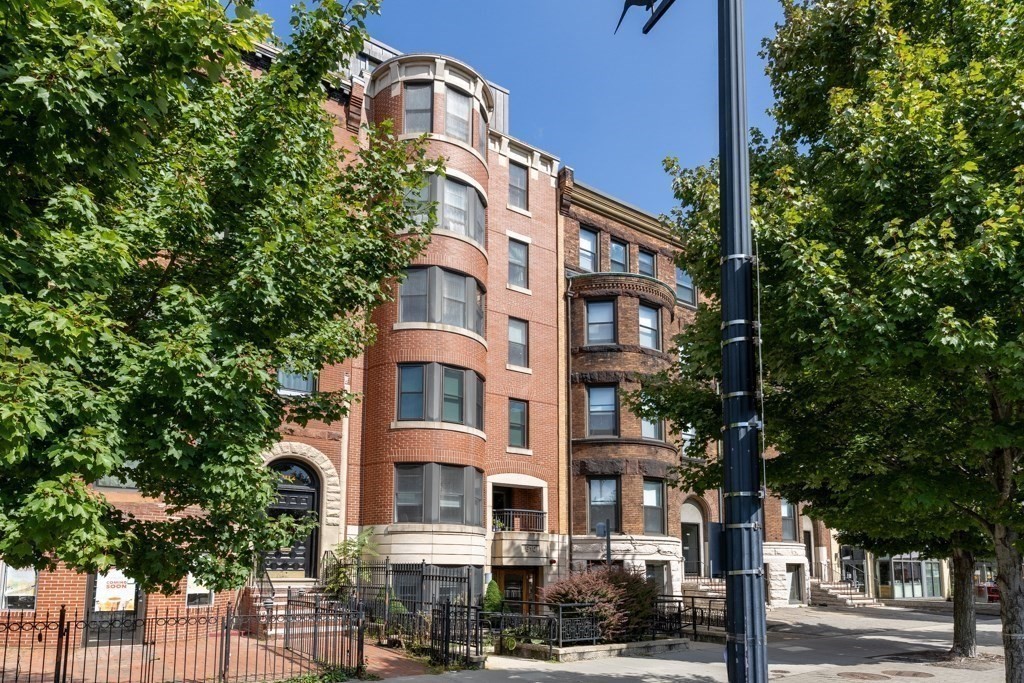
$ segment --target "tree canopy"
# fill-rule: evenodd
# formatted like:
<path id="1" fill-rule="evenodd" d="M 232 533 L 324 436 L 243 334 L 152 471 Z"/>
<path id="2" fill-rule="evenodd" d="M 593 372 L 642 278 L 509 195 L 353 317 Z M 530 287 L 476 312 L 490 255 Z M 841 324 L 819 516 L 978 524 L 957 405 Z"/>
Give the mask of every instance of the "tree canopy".
<path id="1" fill-rule="evenodd" d="M 421 186 L 427 166 L 421 145 L 398 141 L 387 127 L 367 132 L 359 152 L 346 156 L 336 145 L 333 119 L 323 108 L 335 67 L 362 44 L 364 17 L 378 9 L 378 0 L 351 4 L 328 0 L 293 10 L 293 36 L 266 72 L 258 75 L 241 60 L 270 36 L 270 20 L 244 1 L 228 13 L 218 0 L 26 0 L 0 9 L 0 244 L 0 557 L 13 566 L 53 567 L 58 561 L 81 571 L 102 571 L 115 564 L 147 588 L 169 589 L 189 571 L 216 588 L 239 584 L 251 570 L 261 549 L 280 546 L 295 530 L 295 522 L 270 520 L 265 512 L 276 488 L 260 457 L 277 439 L 281 421 L 339 420 L 353 397 L 339 391 L 287 399 L 278 395 L 275 367 L 307 373 L 354 356 L 374 337 L 368 313 L 390 295 L 388 283 L 418 251 L 429 228 L 413 219 L 423 209 L 405 200 Z M 91 486 L 107 476 L 132 479 L 142 494 L 165 503 L 167 517 L 143 520 L 111 504 Z"/>
<path id="2" fill-rule="evenodd" d="M 1011 0 L 838 0 L 826 3 L 784 0 L 785 20 L 765 46 L 778 130 L 769 137 L 755 135 L 751 151 L 752 217 L 759 253 L 766 438 L 779 454 L 767 462 L 768 485 L 792 499 L 811 501 L 812 513 L 849 532 L 870 531 L 871 515 L 884 526 L 910 522 L 906 540 L 972 528 L 985 534 L 999 561 L 1008 681 L 1024 678 L 1024 588 L 1021 584 L 1021 535 L 1024 525 L 1024 119 L 1024 6 Z M 720 435 L 720 404 L 715 392 L 720 363 L 718 290 L 719 262 L 717 164 L 687 170 L 668 161 L 680 207 L 672 218 L 683 245 L 680 262 L 711 297 L 679 340 L 685 352 L 675 369 L 646 386 L 641 404 L 696 429 L 695 456 Z M 718 464 L 697 459 L 680 471 L 683 484 L 706 488 L 718 482 Z"/>

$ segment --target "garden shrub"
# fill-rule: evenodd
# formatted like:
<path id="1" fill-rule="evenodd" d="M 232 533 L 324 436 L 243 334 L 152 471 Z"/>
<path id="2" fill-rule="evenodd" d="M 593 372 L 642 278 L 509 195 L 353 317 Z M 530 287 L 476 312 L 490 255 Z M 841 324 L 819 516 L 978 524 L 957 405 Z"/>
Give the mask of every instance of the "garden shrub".
<path id="1" fill-rule="evenodd" d="M 604 568 L 596 568 L 589 571 L 576 573 L 543 589 L 543 599 L 547 602 L 562 604 L 581 603 L 594 603 L 586 611 L 595 615 L 604 642 L 614 642 L 621 636 L 629 619 L 623 608 L 625 588 L 614 583 L 609 574 L 620 570 Z"/>
<path id="2" fill-rule="evenodd" d="M 635 571 L 613 570 L 606 575 L 611 584 L 621 589 L 623 594 L 620 608 L 627 618 L 618 639 L 629 641 L 646 639 L 651 633 L 651 627 L 656 614 L 657 602 L 659 591 L 655 584 L 647 580 L 645 574 Z"/>
<path id="3" fill-rule="evenodd" d="M 486 612 L 497 612 L 501 610 L 503 601 L 503 597 L 499 587 L 496 581 L 492 580 L 488 584 L 485 593 L 483 603 L 483 610 Z"/>

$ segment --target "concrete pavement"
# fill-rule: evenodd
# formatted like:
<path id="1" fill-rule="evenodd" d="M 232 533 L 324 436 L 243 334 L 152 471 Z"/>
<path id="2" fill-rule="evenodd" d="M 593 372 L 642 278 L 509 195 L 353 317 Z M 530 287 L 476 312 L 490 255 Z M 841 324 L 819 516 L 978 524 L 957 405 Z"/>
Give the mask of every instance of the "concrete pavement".
<path id="1" fill-rule="evenodd" d="M 963 669 L 935 663 L 931 658 L 949 649 L 951 642 L 952 624 L 950 615 L 896 608 L 829 609 L 803 608 L 769 612 L 769 678 L 790 683 L 857 681 L 904 681 L 929 679 L 929 683 L 995 683 L 1004 681 L 998 618 L 980 616 L 978 620 L 979 649 L 984 658 Z M 489 657 L 486 671 L 468 671 L 390 679 L 395 683 L 493 683 L 509 681 L 523 683 L 723 683 L 727 681 L 721 644 L 692 643 L 690 650 L 653 657 L 619 658 L 563 664 L 546 663 L 503 657 Z"/>

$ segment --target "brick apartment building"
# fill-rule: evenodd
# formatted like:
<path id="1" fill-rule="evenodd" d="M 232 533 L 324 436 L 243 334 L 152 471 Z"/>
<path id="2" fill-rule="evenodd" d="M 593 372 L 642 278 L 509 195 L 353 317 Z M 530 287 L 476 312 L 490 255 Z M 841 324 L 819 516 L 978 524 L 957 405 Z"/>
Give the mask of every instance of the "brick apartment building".
<path id="1" fill-rule="evenodd" d="M 336 424 L 282 425 L 281 440 L 264 459 L 282 477 L 276 512 L 316 513 L 320 524 L 309 536 L 266 556 L 266 568 L 277 586 L 312 586 L 323 554 L 341 540 L 373 527 L 377 551 L 393 563 L 468 567 L 478 596 L 486 579 L 494 578 L 507 598 L 535 600 L 543 586 L 589 564 L 608 560 L 597 523 L 611 523 L 611 561 L 644 572 L 668 594 L 680 594 L 683 584 L 720 573 L 714 561 L 720 524 L 718 494 L 698 496 L 666 486 L 669 469 L 680 460 L 678 436 L 670 425 L 642 421 L 629 411 L 623 395 L 639 386 L 640 376 L 666 368 L 673 360 L 673 336 L 692 320 L 699 295 L 686 273 L 675 266 L 673 239 L 655 217 L 580 182 L 557 157 L 509 135 L 509 93 L 461 61 L 437 54 L 405 55 L 373 40 L 350 64 L 348 77 L 326 106 L 337 119 L 337 144 L 351 146 L 364 125 L 390 120 L 407 139 L 427 135 L 429 155 L 446 159 L 446 175 L 432 177 L 422 199 L 436 202 L 439 223 L 427 248 L 396 286 L 395 300 L 374 312 L 378 341 L 361 356 L 308 377 L 280 372 L 282 393 L 347 389 L 363 395 L 348 417 Z M 141 596 L 118 571 L 97 578 L 63 570 L 38 575 L 0 565 L 0 610 L 46 611 L 64 605 L 89 612 L 136 612 L 148 607 L 205 607 L 231 601 L 187 579 L 176 596 Z M 766 559 L 772 604 L 805 603 L 813 567 L 839 559 L 830 532 L 775 497 L 766 503 Z M 96 487 L 117 503 L 149 515 L 163 515 L 160 501 L 141 500 L 130 482 L 104 481 Z M 265 68 L 276 52 L 268 46 L 251 58 L 253 69 Z"/>

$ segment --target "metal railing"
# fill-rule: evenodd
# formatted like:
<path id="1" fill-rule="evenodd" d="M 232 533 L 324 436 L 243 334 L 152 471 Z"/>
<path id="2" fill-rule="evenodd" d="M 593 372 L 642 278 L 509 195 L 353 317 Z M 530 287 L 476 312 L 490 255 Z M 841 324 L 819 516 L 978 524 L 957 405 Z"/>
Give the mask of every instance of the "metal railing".
<path id="1" fill-rule="evenodd" d="M 829 562 L 815 562 L 814 567 L 814 577 L 822 584 L 826 584 L 831 591 L 841 596 L 848 597 L 860 594 L 865 594 L 867 585 L 865 569 L 854 563 L 844 562 L 838 567 Z"/>
<path id="2" fill-rule="evenodd" d="M 674 637 L 690 636 L 696 641 L 700 636 L 716 633 L 724 633 L 726 612 L 726 599 L 717 597 L 673 597 L 665 596 L 657 598 L 655 613 L 651 627 L 652 636 L 662 634 Z"/>
<path id="3" fill-rule="evenodd" d="M 533 510 L 508 509 L 492 511 L 492 525 L 494 531 L 514 531 L 543 532 L 547 531 L 546 520 L 546 512 Z"/>
<path id="4" fill-rule="evenodd" d="M 550 654 L 553 647 L 584 643 L 595 644 L 602 638 L 594 603 L 555 603 L 507 600 L 503 602 L 501 612 L 481 613 L 481 619 L 487 623 L 497 642 L 507 654 L 517 649 L 519 643 L 530 642 L 547 646 Z"/>
<path id="5" fill-rule="evenodd" d="M 474 666 L 474 657 L 482 655 L 482 643 L 479 637 L 479 595 L 474 595 L 469 567 L 442 567 L 421 563 L 392 563 L 388 560 L 363 562 L 339 560 L 333 553 L 327 552 L 322 558 L 320 582 L 313 590 L 300 593 L 289 591 L 289 600 L 300 599 L 357 610 L 364 616 L 366 630 L 382 644 L 396 645 L 415 650 L 424 650 L 435 664 L 447 666 L 458 660 L 465 666 Z"/>
<path id="6" fill-rule="evenodd" d="M 159 611 L 138 618 L 118 613 L 110 618 L 72 612 L 62 607 L 58 614 L 6 614 L 0 621 L 0 683 L 203 683 L 223 683 L 272 681 L 336 671 L 361 676 L 364 664 L 362 619 L 358 613 L 340 609 L 239 609 L 230 606 L 225 609 L 205 608 Z"/>
<path id="7" fill-rule="evenodd" d="M 683 582 L 690 583 L 697 583 L 702 586 L 724 590 L 725 584 L 724 576 L 720 573 L 712 577 L 712 572 L 709 564 L 702 561 L 683 561 Z"/>

